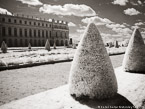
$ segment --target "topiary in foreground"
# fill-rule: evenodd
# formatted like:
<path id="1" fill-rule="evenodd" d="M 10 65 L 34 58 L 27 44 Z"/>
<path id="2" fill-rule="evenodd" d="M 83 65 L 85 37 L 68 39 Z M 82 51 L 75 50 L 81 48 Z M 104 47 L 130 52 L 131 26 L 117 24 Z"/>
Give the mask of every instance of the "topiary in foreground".
<path id="1" fill-rule="evenodd" d="M 45 49 L 49 51 L 52 50 L 50 48 L 50 44 L 48 38 L 45 45 Z"/>
<path id="2" fill-rule="evenodd" d="M 1 47 L 1 51 L 4 53 L 7 53 L 7 46 L 3 40 Z"/>
<path id="3" fill-rule="evenodd" d="M 123 69 L 128 72 L 144 72 L 145 74 L 145 48 L 144 41 L 138 29 L 135 29 L 133 33 L 129 42 L 129 44 L 126 51 L 123 61 Z"/>
<path id="4" fill-rule="evenodd" d="M 79 44 L 76 52 L 74 57 L 70 72 L 69 83 L 69 90 L 71 95 L 77 99 L 85 98 L 92 99 L 104 99 L 112 97 L 117 94 L 117 82 L 116 77 L 114 73 L 113 67 L 104 45 L 103 41 L 97 28 L 95 24 L 91 23 L 90 23 L 86 29 L 86 30 Z"/>
<path id="5" fill-rule="evenodd" d="M 31 50 L 31 44 L 29 42 L 28 46 L 28 50 Z"/>

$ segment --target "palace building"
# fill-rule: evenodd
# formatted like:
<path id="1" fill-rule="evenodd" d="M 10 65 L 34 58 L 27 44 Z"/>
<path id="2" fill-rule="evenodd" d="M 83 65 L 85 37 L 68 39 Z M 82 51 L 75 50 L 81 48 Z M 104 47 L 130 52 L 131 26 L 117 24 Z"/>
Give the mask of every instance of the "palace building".
<path id="1" fill-rule="evenodd" d="M 50 41 L 50 44 L 52 47 L 55 41 L 56 46 L 61 46 L 68 45 L 69 37 L 69 32 L 68 23 L 66 22 L 52 19 L 48 21 L 48 20 L 35 18 L 27 16 L 27 17 L 23 15 L 21 16 L 18 15 L 14 16 L 15 15 L 0 14 L 0 45 L 4 40 L 8 47 L 27 47 L 29 43 L 34 47 L 40 46 L 44 46 L 47 39 Z"/>

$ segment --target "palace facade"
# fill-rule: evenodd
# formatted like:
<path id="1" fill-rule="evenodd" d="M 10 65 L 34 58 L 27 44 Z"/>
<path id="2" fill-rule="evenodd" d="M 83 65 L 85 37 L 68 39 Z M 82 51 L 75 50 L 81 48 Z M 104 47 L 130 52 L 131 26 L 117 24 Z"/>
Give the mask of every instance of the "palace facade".
<path id="1" fill-rule="evenodd" d="M 16 15 L 18 16 L 4 14 L 0 14 L 0 45 L 4 40 L 8 47 L 27 47 L 29 43 L 34 47 L 40 46 L 44 46 L 47 39 L 49 40 L 51 46 L 53 46 L 53 45 L 55 41 L 56 46 L 62 46 L 66 45 L 67 47 L 69 40 L 69 32 L 68 23 L 63 21 L 57 21 L 53 19 L 50 21 L 43 19 L 38 19 L 31 17 L 31 18 L 28 16 L 26 17 L 22 15 L 23 16 Z"/>

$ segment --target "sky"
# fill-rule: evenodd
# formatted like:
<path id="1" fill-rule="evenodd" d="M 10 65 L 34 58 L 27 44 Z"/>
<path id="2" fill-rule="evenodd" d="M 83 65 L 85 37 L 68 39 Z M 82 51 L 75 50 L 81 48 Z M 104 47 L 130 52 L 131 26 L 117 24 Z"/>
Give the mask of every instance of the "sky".
<path id="1" fill-rule="evenodd" d="M 21 16 L 22 14 L 26 16 L 31 16 L 39 18 L 51 19 L 53 18 L 56 20 L 63 20 L 68 22 L 70 33 L 69 31 L 69 36 L 75 40 L 79 41 L 84 32 L 85 28 L 87 27 L 88 23 L 93 22 L 95 23 L 102 37 L 106 42 L 109 41 L 115 40 L 122 41 L 130 38 L 133 32 L 134 28 L 139 28 L 140 32 L 145 39 L 145 0 L 0 0 L 0 13 L 6 13 L 10 15 L 14 14 L 14 15 L 18 14 Z"/>

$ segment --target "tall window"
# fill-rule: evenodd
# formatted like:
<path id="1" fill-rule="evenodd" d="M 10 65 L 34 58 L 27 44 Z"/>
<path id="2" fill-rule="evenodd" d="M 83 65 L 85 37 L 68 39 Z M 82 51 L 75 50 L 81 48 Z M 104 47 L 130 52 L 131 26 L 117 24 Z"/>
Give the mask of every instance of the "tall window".
<path id="1" fill-rule="evenodd" d="M 15 18 L 14 23 L 17 23 Z"/>
<path id="2" fill-rule="evenodd" d="M 13 35 L 12 34 L 11 28 L 9 26 L 8 31 L 9 36 Z"/>
<path id="3" fill-rule="evenodd" d="M 25 37 L 27 37 L 27 29 L 25 29 Z"/>
<path id="4" fill-rule="evenodd" d="M 25 21 L 25 24 L 27 24 L 27 21 Z"/>
<path id="5" fill-rule="evenodd" d="M 48 31 L 46 29 L 46 36 L 48 39 Z"/>
<path id="6" fill-rule="evenodd" d="M 58 36 L 57 31 L 56 33 L 56 39 Z"/>
<path id="7" fill-rule="evenodd" d="M 18 29 L 14 28 L 14 35 L 17 36 L 17 30 Z"/>
<path id="8" fill-rule="evenodd" d="M 51 30 L 50 33 L 49 32 L 50 35 L 50 39 L 51 37 Z"/>
<path id="9" fill-rule="evenodd" d="M 2 27 L 2 36 L 6 36 L 6 31 L 5 27 Z"/>
<path id="10" fill-rule="evenodd" d="M 32 37 L 32 30 L 30 28 L 29 33 L 30 37 Z"/>
<path id="11" fill-rule="evenodd" d="M 19 23 L 22 24 L 22 21 L 20 19 Z"/>
<path id="12" fill-rule="evenodd" d="M 42 30 L 42 37 L 44 37 L 44 30 Z"/>
<path id="13" fill-rule="evenodd" d="M 15 41 L 15 45 L 18 46 L 18 43 L 16 38 Z"/>
<path id="14" fill-rule="evenodd" d="M 23 41 L 24 40 L 20 39 L 20 46 L 23 47 Z"/>
<path id="15" fill-rule="evenodd" d="M 38 37 L 40 37 L 40 30 L 38 30 Z"/>
<path id="16" fill-rule="evenodd" d="M 2 22 L 5 22 L 5 18 L 2 18 Z"/>
<path id="17" fill-rule="evenodd" d="M 13 40 L 9 39 L 9 46 L 12 47 L 12 41 Z"/>
<path id="18" fill-rule="evenodd" d="M 34 37 L 36 37 L 36 30 L 34 30 Z"/>
<path id="19" fill-rule="evenodd" d="M 22 29 L 20 27 L 19 33 L 20 31 L 20 35 L 22 38 Z"/>
<path id="20" fill-rule="evenodd" d="M 8 19 L 8 22 L 11 22 L 11 19 Z"/>

